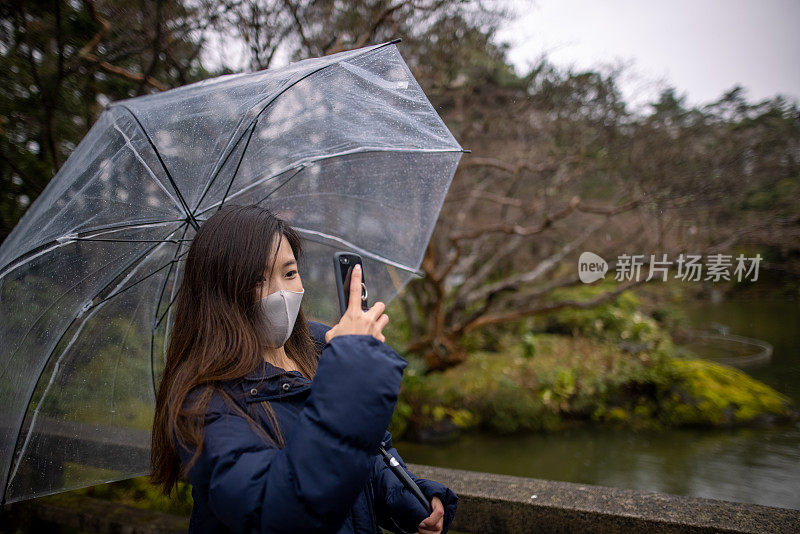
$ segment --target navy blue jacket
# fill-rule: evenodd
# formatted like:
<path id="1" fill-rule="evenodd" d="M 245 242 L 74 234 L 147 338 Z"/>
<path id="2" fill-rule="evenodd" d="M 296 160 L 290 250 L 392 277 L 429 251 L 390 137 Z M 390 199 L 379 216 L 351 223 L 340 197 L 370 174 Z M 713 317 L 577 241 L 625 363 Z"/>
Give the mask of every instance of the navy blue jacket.
<path id="1" fill-rule="evenodd" d="M 287 371 L 265 362 L 262 368 L 239 379 L 220 384 L 229 401 L 215 392 L 206 412 L 202 454 L 188 474 L 194 501 L 189 532 L 381 534 L 380 526 L 394 532 L 414 532 L 428 513 L 385 464 L 377 449 L 381 444 L 406 468 L 405 463 L 392 445 L 388 427 L 395 406 L 406 361 L 390 347 L 369 335 L 340 335 L 325 343 L 326 324 L 307 322 L 321 354 L 316 374 L 311 381 L 296 371 Z M 434 481 L 418 478 L 409 472 L 427 498 L 440 497 L 445 509 L 443 532 L 447 532 L 457 509 L 457 497 L 448 487 Z M 247 411 L 273 437 L 272 428 L 259 402 L 269 400 L 286 443 L 283 449 L 262 440 L 235 407 Z M 194 451 L 177 446 L 184 467 Z"/>

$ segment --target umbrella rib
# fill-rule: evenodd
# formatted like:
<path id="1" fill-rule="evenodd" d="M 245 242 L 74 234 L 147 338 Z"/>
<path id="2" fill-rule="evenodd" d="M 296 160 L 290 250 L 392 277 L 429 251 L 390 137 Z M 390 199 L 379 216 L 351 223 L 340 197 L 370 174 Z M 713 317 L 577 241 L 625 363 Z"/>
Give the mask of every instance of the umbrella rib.
<path id="1" fill-rule="evenodd" d="M 268 198 L 279 189 L 289 182 L 293 178 L 303 170 L 307 167 L 301 166 L 284 181 L 279 185 L 272 190 L 263 198 L 255 204 L 259 204 Z"/>
<path id="2" fill-rule="evenodd" d="M 381 200 L 368 198 L 362 196 L 333 191 L 329 192 L 311 191 L 307 193 L 297 193 L 279 197 L 282 202 L 292 199 L 298 199 L 311 196 L 313 200 L 321 201 L 326 197 L 334 197 L 338 199 L 351 199 L 365 204 L 368 203 L 376 205 L 386 210 L 391 209 L 403 212 L 407 211 L 407 206 L 402 206 Z M 260 201 L 266 200 L 269 196 L 281 186 L 279 186 L 268 194 L 265 198 Z"/>
<path id="3" fill-rule="evenodd" d="M 167 279 L 168 279 L 172 271 L 172 269 L 176 264 L 181 247 L 179 245 L 174 253 L 172 261 L 169 262 L 170 268 L 166 276 L 164 283 L 161 288 L 158 299 L 155 312 L 153 319 L 154 323 L 153 322 L 152 328 L 154 329 L 158 326 L 158 322 L 156 322 L 158 318 L 158 310 L 163 299 L 163 297 L 167 283 Z M 184 237 L 188 229 L 188 225 L 184 227 Z M 181 254 L 181 257 L 188 253 L 188 249 L 186 252 Z M 182 242 L 185 239 L 181 239 Z"/>
<path id="4" fill-rule="evenodd" d="M 363 256 L 366 256 L 380 262 L 408 272 L 424 278 L 425 273 L 419 270 L 394 261 L 383 256 L 364 249 L 345 239 L 322 232 L 301 227 L 296 226 L 292 226 L 292 228 L 305 235 L 307 239 L 323 244 L 330 244 L 326 241 L 333 241 L 352 249 Z"/>
<path id="5" fill-rule="evenodd" d="M 113 239 L 91 238 L 79 238 L 81 237 L 75 239 L 75 241 L 85 241 L 108 242 L 154 242 L 159 243 L 163 242 L 180 243 L 183 241 L 190 241 L 193 239 L 154 239 L 148 240 L 144 239 L 140 240 L 134 239 Z"/>
<path id="6" fill-rule="evenodd" d="M 167 306 L 167 307 L 161 315 L 156 322 L 154 327 L 158 327 L 161 323 L 167 314 L 167 313 L 171 308 L 171 307 L 177 298 L 177 295 L 174 295 L 170 300 L 170 301 Z M 180 256 L 184 256 L 188 251 L 182 254 Z M 181 259 L 180 257 L 179 260 Z"/>
<path id="7" fill-rule="evenodd" d="M 178 209 L 182 209 L 182 206 L 166 188 L 162 182 L 156 177 L 153 171 L 133 146 L 130 139 L 116 123 L 116 119 L 112 117 L 114 127 L 125 140 L 125 143 L 133 154 L 139 161 L 159 187 L 172 201 Z M 120 106 L 126 109 L 125 106 Z M 147 136 L 146 131 L 145 134 Z"/>
<path id="8" fill-rule="evenodd" d="M 181 192 L 176 183 L 150 136 L 136 115 L 126 106 L 122 104 L 117 104 L 117 106 L 127 111 L 133 118 L 138 125 L 151 147 L 174 189 L 177 195 L 181 205 L 187 217 L 188 221 L 195 229 L 200 228 L 193 213 L 189 208 Z"/>
<path id="9" fill-rule="evenodd" d="M 226 200 L 231 200 L 264 183 L 291 170 L 299 168 L 302 169 L 310 164 L 328 159 L 355 154 L 378 152 L 419 153 L 449 153 L 451 152 L 462 153 L 462 149 L 430 149 L 377 147 L 361 147 L 335 153 L 300 159 L 293 162 L 276 172 L 266 176 L 258 180 L 239 190 Z M 194 215 L 200 216 L 221 204 L 217 202 L 198 212 Z"/>
<path id="10" fill-rule="evenodd" d="M 171 307 L 174 303 L 178 296 L 173 292 L 173 296 L 171 297 L 167 307 L 155 323 L 154 328 L 158 327 L 166 316 Z M 180 257 L 177 258 L 175 262 L 176 263 L 181 260 L 188 254 L 188 250 L 180 254 Z"/>
<path id="11" fill-rule="evenodd" d="M 158 226 L 173 223 L 186 223 L 185 219 L 171 219 L 169 220 L 155 220 L 151 221 L 130 223 L 98 226 L 94 227 L 72 234 L 66 234 L 59 239 L 63 240 L 67 238 L 78 237 L 85 237 L 87 233 L 98 232 L 88 237 L 93 237 L 124 229 L 141 228 L 147 228 L 153 226 Z"/>
<path id="12" fill-rule="evenodd" d="M 162 317 L 162 319 L 167 316 L 167 322 L 165 323 L 164 338 L 165 342 L 163 346 L 165 363 L 166 361 L 168 347 L 166 342 L 169 338 L 170 332 L 170 326 L 169 317 L 172 311 L 172 305 L 178 297 L 179 293 L 179 288 L 176 284 L 171 289 L 171 296 L 170 301 Z M 155 397 L 155 384 L 154 369 L 151 365 L 151 380 L 153 381 L 154 395 Z M 182 256 L 189 252 L 188 251 L 182 255 Z M 177 276 L 177 270 L 176 272 L 176 278 Z"/>
<path id="13" fill-rule="evenodd" d="M 6 489 L 15 475 L 18 468 L 23 459 L 24 451 L 30 439 L 33 428 L 34 419 L 31 423 L 29 431 L 16 464 L 13 461 L 13 452 L 5 483 L 2 489 L 3 494 L 1 503 L 5 504 L 6 500 Z M 59 337 L 42 365 L 35 383 L 38 384 L 57 347 L 73 325 L 88 310 L 82 310 L 80 314 L 73 318 Z M 107 284 L 99 291 L 101 292 L 112 285 L 113 281 L 122 273 L 129 269 L 160 245 L 154 245 L 129 263 Z M 60 357 L 57 365 L 77 338 L 78 335 L 90 317 L 100 309 L 98 305 L 91 313 L 85 316 L 78 330 Z M 127 282 L 133 275 L 136 271 L 138 267 L 134 267 L 131 271 L 119 284 L 117 287 Z M 22 421 L 20 421 L 16 439 L 14 440 L 15 446 L 18 441 L 22 431 Z M 34 386 L 25 405 L 29 407 L 36 389 Z M 45 391 L 46 393 L 54 379 L 57 366 Z M 34 418 L 38 415 L 38 411 L 43 403 L 39 402 L 34 413 Z M 23 422 L 25 417 L 23 413 Z M 12 474 L 12 466 L 14 467 Z"/>
<path id="14" fill-rule="evenodd" d="M 158 319 L 155 324 L 155 327 L 158 327 L 161 323 L 166 315 L 168 311 L 171 307 L 175 300 L 176 299 L 171 299 L 167 306 L 167 307 Z"/>
<path id="15" fill-rule="evenodd" d="M 252 106 L 248 111 L 248 113 L 264 103 L 263 106 L 254 117 L 251 122 L 253 130 L 255 129 L 255 124 L 268 107 L 279 97 L 288 90 L 307 78 L 331 66 L 338 64 L 338 63 L 329 63 L 311 71 L 305 74 L 288 84 L 275 95 L 266 97 Z M 217 163 L 216 169 L 208 184 L 192 212 L 193 217 L 198 214 L 197 210 L 200 206 L 208 191 L 235 148 L 242 139 L 247 130 L 243 130 L 239 137 L 231 146 L 230 140 L 227 146 L 231 147 L 227 154 L 221 164 Z M 369 54 L 375 51 L 400 42 L 399 38 L 381 44 L 354 56 L 351 59 Z M 237 129 L 242 123 L 242 119 L 237 125 Z M 232 138 L 237 134 L 235 129 Z M 244 150 L 240 161 L 244 155 Z"/>
<path id="16" fill-rule="evenodd" d="M 131 284 L 125 287 L 114 293 L 110 294 L 102 300 L 95 304 L 92 304 L 90 308 L 93 308 L 128 290 L 149 278 L 153 276 L 165 268 L 180 260 L 171 260 L 171 261 L 163 265 L 142 278 Z"/>
<path id="17" fill-rule="evenodd" d="M 94 235 L 101 235 L 115 231 L 134 228 L 143 228 L 173 223 L 177 222 L 182 223 L 186 221 L 182 219 L 177 220 L 157 221 L 120 225 L 111 225 L 95 227 L 79 232 L 68 234 L 44 243 L 25 253 L 18 256 L 6 264 L 0 271 L 0 279 L 26 261 L 30 261 L 50 251 L 79 239 L 81 235 L 93 232 L 100 232 Z"/>
<path id="18" fill-rule="evenodd" d="M 247 129 L 243 130 L 239 138 L 233 143 L 233 139 L 236 133 L 246 118 L 246 115 L 243 115 L 236 127 L 225 149 L 226 154 L 224 158 L 219 159 L 205 188 L 193 210 L 194 213 L 199 207 L 222 169 L 227 162 L 231 155 L 233 155 L 233 149 L 236 147 L 243 137 Z"/>
<path id="19" fill-rule="evenodd" d="M 180 244 L 176 249 L 172 261 L 162 284 L 158 299 L 156 302 L 153 323 L 151 327 L 150 354 L 150 369 L 152 390 L 155 399 L 157 395 L 155 380 L 154 348 L 155 335 L 159 322 L 155 322 L 158 320 L 159 310 L 169 278 L 172 272 L 173 267 L 176 265 L 175 261 L 181 248 Z M 181 239 L 183 241 L 190 226 L 186 225 Z M 172 301 L 167 306 L 167 310 L 171 307 Z M 164 345 L 167 341 L 165 334 Z"/>
<path id="20" fill-rule="evenodd" d="M 231 178 L 223 196 L 219 207 L 217 211 L 221 209 L 230 190 L 243 160 L 244 156 L 252 138 L 257 122 L 257 118 L 250 128 L 250 132 L 243 148 L 242 153 L 239 158 L 236 168 L 232 174 Z"/>

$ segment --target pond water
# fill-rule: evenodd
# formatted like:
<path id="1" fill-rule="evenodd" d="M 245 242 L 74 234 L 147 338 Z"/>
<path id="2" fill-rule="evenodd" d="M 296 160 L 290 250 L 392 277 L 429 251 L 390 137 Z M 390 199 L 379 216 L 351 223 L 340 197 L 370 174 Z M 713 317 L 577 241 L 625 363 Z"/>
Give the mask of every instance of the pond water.
<path id="1" fill-rule="evenodd" d="M 702 430 L 679 429 L 660 432 L 621 430 L 589 426 L 557 433 L 505 437 L 479 434 L 467 434 L 455 443 L 447 445 L 424 445 L 398 441 L 395 446 L 406 462 L 512 475 L 671 493 L 800 509 L 800 423 L 770 429 Z M 767 341 L 775 347 L 771 362 L 761 367 L 748 368 L 747 372 L 790 397 L 800 408 L 800 303 L 794 301 L 730 301 L 697 303 L 686 309 L 695 328 L 707 328 L 713 321 L 728 326 L 731 333 Z"/>

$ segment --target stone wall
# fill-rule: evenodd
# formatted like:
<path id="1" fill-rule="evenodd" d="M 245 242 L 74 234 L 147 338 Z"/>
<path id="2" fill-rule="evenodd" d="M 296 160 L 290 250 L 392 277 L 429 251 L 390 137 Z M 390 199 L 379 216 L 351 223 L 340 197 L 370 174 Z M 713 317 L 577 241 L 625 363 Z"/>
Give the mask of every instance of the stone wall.
<path id="1" fill-rule="evenodd" d="M 497 533 L 599 532 L 606 533 L 620 532 L 645 533 L 699 532 L 800 533 L 800 510 L 787 509 L 749 504 L 590 485 L 561 482 L 412 464 L 408 464 L 409 470 L 419 477 L 438 481 L 450 487 L 459 497 L 458 510 L 451 529 L 463 532 L 492 534 Z"/>

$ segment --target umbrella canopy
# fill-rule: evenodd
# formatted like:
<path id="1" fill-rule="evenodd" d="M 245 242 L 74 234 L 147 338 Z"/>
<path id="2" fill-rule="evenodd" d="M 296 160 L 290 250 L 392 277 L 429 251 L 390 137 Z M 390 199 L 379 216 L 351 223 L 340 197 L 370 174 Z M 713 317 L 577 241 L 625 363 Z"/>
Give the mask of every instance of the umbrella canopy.
<path id="1" fill-rule="evenodd" d="M 279 69 L 224 76 L 152 95 L 111 103 L 0 248 L 0 485 L 4 503 L 149 473 L 149 442 L 156 388 L 163 366 L 171 320 L 171 307 L 181 280 L 181 263 L 198 226 L 225 203 L 264 205 L 292 224 L 305 237 L 307 255 L 300 267 L 305 287 L 304 310 L 308 317 L 331 324 L 339 319 L 331 258 L 336 249 L 361 253 L 372 299 L 388 303 L 417 271 L 462 151 L 418 85 L 393 42 L 384 44 L 298 62 Z"/>

